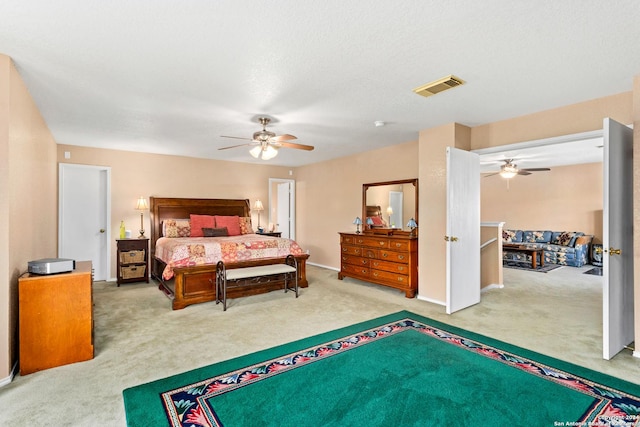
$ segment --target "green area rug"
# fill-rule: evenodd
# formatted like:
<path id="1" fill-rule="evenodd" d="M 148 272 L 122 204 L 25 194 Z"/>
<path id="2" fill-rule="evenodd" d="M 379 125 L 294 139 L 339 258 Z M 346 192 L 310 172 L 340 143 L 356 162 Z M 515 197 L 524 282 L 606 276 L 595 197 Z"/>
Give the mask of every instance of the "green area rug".
<path id="1" fill-rule="evenodd" d="M 123 391 L 128 426 L 302 426 L 315 425 L 382 426 L 636 426 L 640 425 L 640 386 L 404 311 L 383 317 L 124 390 Z"/>

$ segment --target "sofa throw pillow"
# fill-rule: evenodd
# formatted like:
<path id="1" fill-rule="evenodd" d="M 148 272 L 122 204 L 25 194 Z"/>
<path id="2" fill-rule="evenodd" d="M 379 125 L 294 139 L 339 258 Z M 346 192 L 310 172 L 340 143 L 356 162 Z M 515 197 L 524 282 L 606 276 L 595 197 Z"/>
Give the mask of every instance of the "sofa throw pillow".
<path id="1" fill-rule="evenodd" d="M 229 236 L 236 236 L 241 234 L 239 216 L 215 216 L 216 227 L 227 227 Z"/>
<path id="2" fill-rule="evenodd" d="M 551 231 L 532 231 L 526 230 L 528 231 L 524 231 L 523 238 L 523 242 L 530 243 L 549 243 L 551 239 L 551 235 L 552 235 Z"/>
<path id="3" fill-rule="evenodd" d="M 503 242 L 508 243 L 518 243 L 522 242 L 522 231 L 520 230 L 514 230 L 504 229 L 502 233 L 502 236 Z"/>
<path id="4" fill-rule="evenodd" d="M 565 246 L 569 246 L 569 244 L 574 237 L 575 233 L 573 232 L 561 232 L 556 238 L 553 243 L 557 245 Z"/>
<path id="5" fill-rule="evenodd" d="M 220 228 L 203 228 L 202 230 L 205 238 L 206 237 L 216 237 L 227 236 L 229 235 L 227 227 L 222 227 Z"/>
<path id="6" fill-rule="evenodd" d="M 252 227 L 251 217 L 239 217 L 239 223 L 241 234 L 254 234 L 255 232 Z"/>
<path id="7" fill-rule="evenodd" d="M 204 237 L 202 229 L 205 228 L 216 228 L 214 216 L 208 215 L 204 215 L 190 214 L 191 226 L 191 230 L 190 237 Z"/>

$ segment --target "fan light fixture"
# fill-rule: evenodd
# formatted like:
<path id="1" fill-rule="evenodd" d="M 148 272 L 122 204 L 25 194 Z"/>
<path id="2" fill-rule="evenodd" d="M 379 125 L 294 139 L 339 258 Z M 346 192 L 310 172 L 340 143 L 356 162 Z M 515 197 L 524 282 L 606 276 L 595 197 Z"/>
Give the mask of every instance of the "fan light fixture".
<path id="1" fill-rule="evenodd" d="M 514 177 L 518 174 L 518 170 L 516 166 L 511 164 L 512 163 L 507 163 L 502 169 L 499 174 L 502 178 L 509 179 Z"/>
<path id="2" fill-rule="evenodd" d="M 249 151 L 251 155 L 255 158 L 260 158 L 263 160 L 269 160 L 277 156 L 279 150 L 270 145 L 262 146 L 264 145 L 260 145 L 253 148 Z"/>

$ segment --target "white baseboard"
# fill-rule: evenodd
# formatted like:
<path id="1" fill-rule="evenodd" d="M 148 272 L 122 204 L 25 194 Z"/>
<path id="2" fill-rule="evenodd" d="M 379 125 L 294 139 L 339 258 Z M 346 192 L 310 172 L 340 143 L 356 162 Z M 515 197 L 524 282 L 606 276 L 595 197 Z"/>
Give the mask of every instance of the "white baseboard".
<path id="1" fill-rule="evenodd" d="M 633 357 L 640 358 L 640 351 L 636 350 L 632 353 Z"/>
<path id="2" fill-rule="evenodd" d="M 417 299 L 420 300 L 432 303 L 443 306 L 447 306 L 445 302 L 429 298 L 419 295 L 418 294 Z"/>
<path id="3" fill-rule="evenodd" d="M 309 262 L 305 263 L 308 265 L 310 265 L 336 271 L 340 272 L 340 269 L 338 268 L 327 266 L 320 264 Z"/>
<path id="4" fill-rule="evenodd" d="M 488 290 L 495 289 L 500 289 L 504 288 L 504 285 L 498 284 L 491 284 L 481 289 L 481 292 L 484 292 Z"/>
<path id="5" fill-rule="evenodd" d="M 16 361 L 14 364 L 10 374 L 8 377 L 0 379 L 0 388 L 12 382 L 13 379 L 17 373 L 18 362 Z"/>

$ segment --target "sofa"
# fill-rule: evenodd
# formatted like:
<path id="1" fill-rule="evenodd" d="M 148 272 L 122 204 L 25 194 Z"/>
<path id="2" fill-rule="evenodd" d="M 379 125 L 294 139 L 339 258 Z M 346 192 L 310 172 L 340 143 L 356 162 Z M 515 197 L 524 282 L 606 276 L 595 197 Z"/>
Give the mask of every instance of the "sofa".
<path id="1" fill-rule="evenodd" d="M 593 236 L 578 232 L 538 230 L 522 230 L 504 229 L 502 237 L 503 243 L 519 244 L 528 248 L 542 249 L 543 256 L 545 264 L 549 263 L 554 264 L 577 267 L 590 263 L 591 245 Z M 510 261 L 521 262 L 531 262 L 531 256 L 520 252 L 510 252 L 506 247 L 503 251 L 503 260 L 509 262 Z"/>

